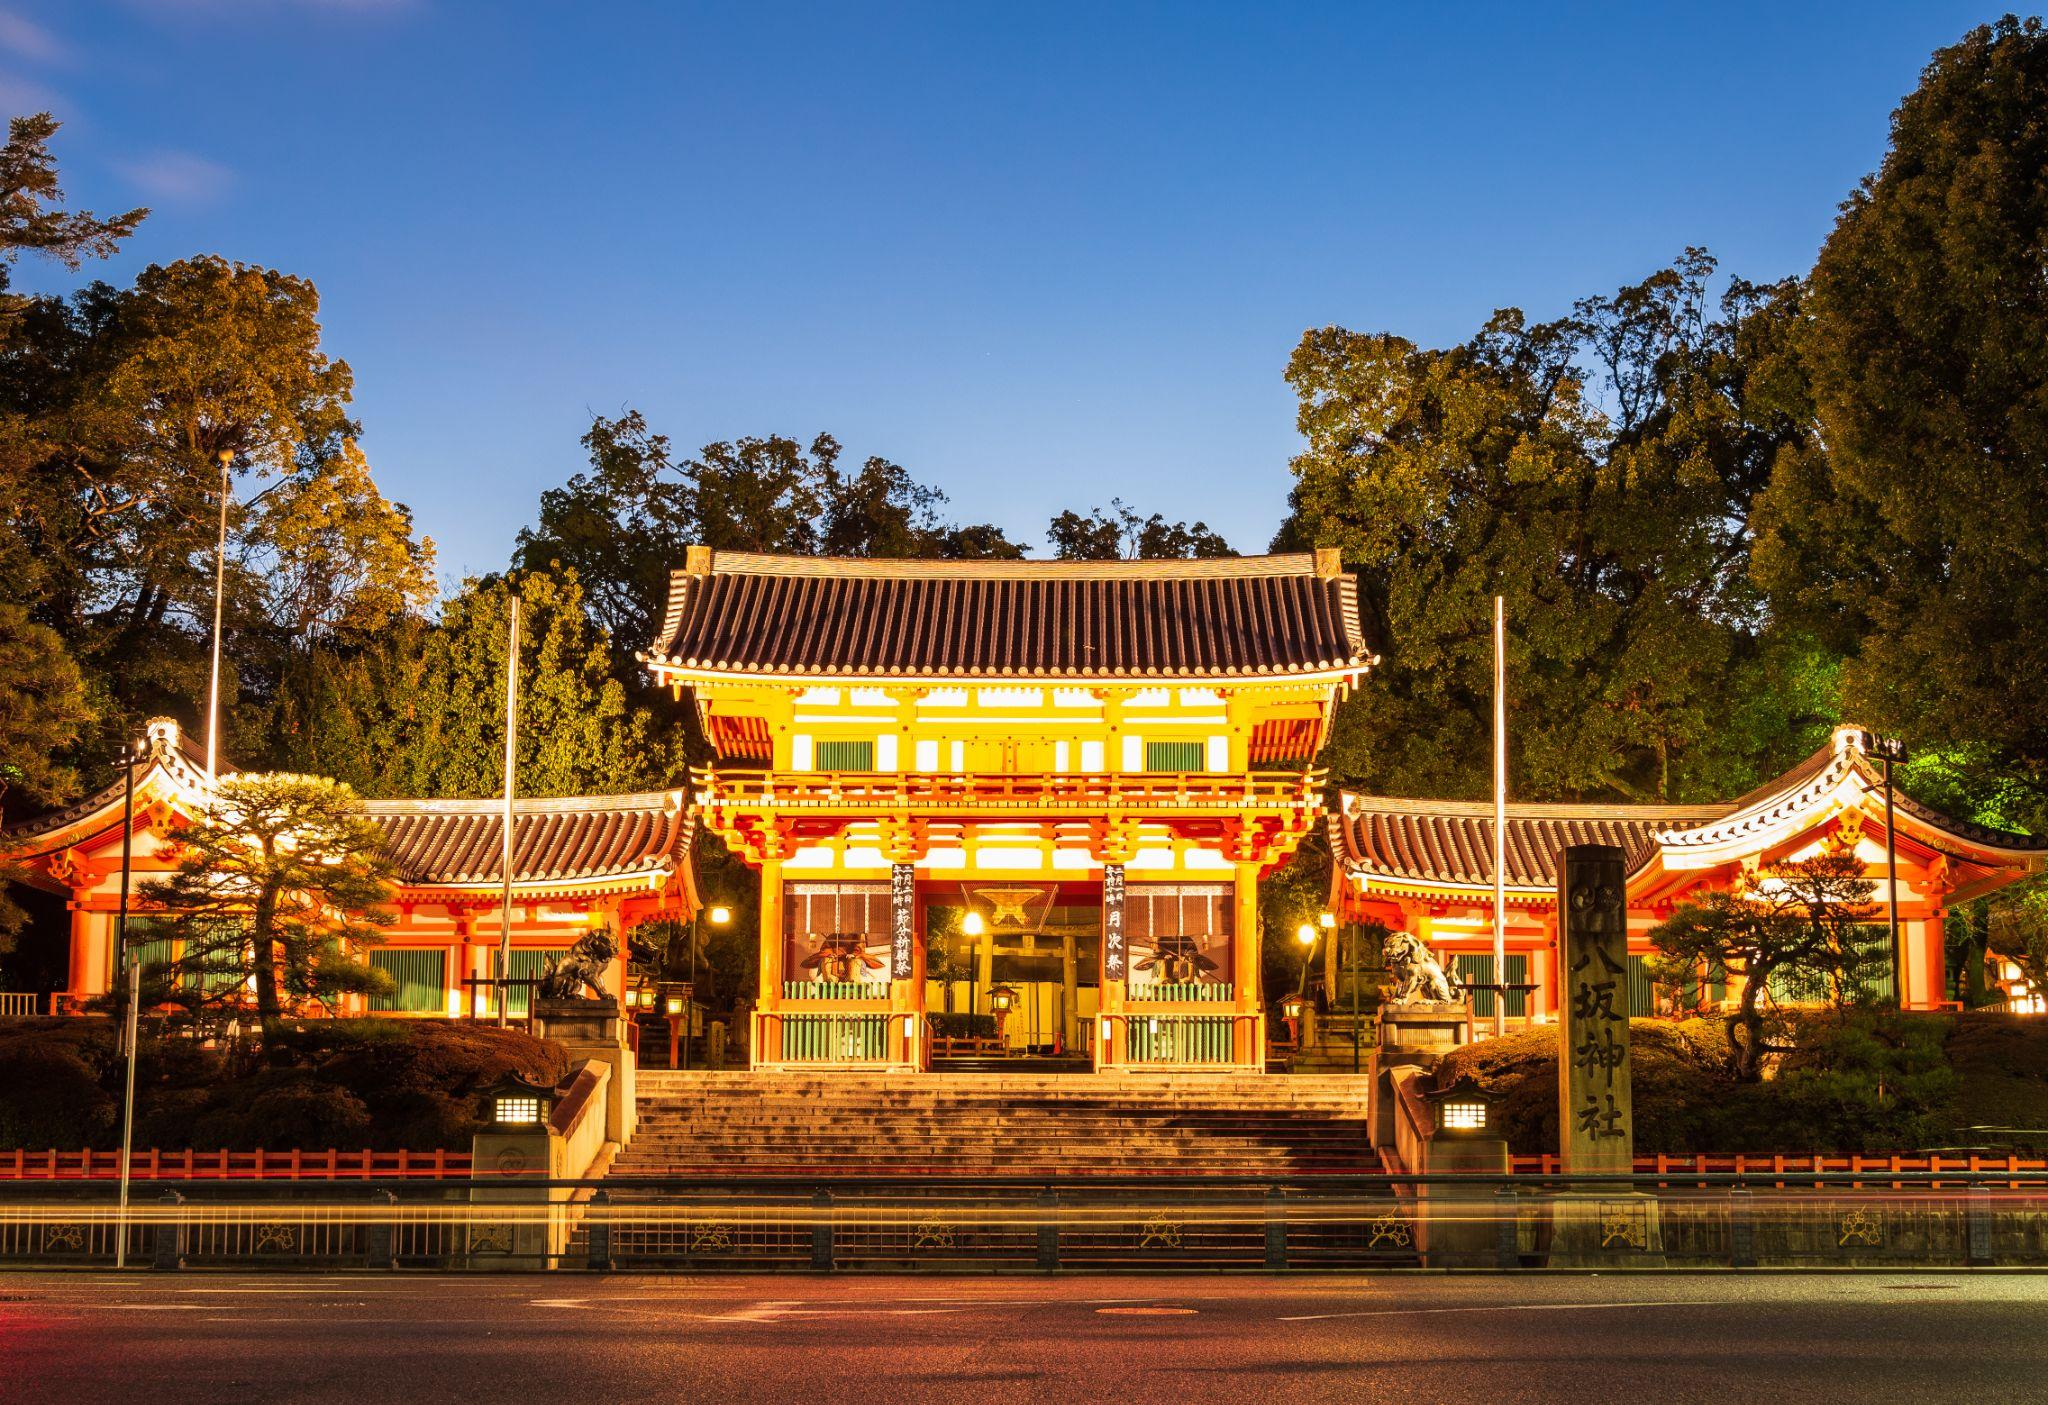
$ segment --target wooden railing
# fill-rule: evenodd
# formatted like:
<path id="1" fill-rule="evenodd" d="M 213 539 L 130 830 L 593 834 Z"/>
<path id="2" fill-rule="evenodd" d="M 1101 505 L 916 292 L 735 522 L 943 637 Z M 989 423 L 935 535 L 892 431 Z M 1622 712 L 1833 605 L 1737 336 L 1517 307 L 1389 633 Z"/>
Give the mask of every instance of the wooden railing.
<path id="1" fill-rule="evenodd" d="M 1142 1011 L 1097 1015 L 1104 1028 L 1097 1044 L 1097 1067 L 1172 1068 L 1203 1068 L 1253 1072 L 1264 1071 L 1263 1015 L 1252 1013 L 1158 1013 Z"/>
<path id="2" fill-rule="evenodd" d="M 878 1070 L 921 1067 L 917 1016 L 898 1012 L 878 1011 L 756 1011 L 752 1015 L 750 1050 L 754 1067 L 831 1067 Z"/>
<path id="3" fill-rule="evenodd" d="M 461 1178 L 470 1175 L 471 1159 L 469 1152 L 339 1150 L 227 1151 L 137 1149 L 132 1156 L 131 1175 L 137 1179 L 266 1180 L 413 1179 Z M 119 1179 L 120 1151 L 17 1150 L 0 1152 L 0 1180 L 86 1180 Z"/>
<path id="4" fill-rule="evenodd" d="M 40 997 L 34 993 L 0 992 L 0 1018 L 25 1018 L 37 1016 L 39 1012 Z"/>
<path id="5" fill-rule="evenodd" d="M 1098 810 L 1109 806 L 1169 810 L 1306 809 L 1319 804 L 1323 773 L 998 773 L 952 774 L 909 772 L 799 772 L 719 769 L 696 774 L 703 803 L 788 810 L 835 809 L 957 810 L 963 808 L 1027 811 Z"/>

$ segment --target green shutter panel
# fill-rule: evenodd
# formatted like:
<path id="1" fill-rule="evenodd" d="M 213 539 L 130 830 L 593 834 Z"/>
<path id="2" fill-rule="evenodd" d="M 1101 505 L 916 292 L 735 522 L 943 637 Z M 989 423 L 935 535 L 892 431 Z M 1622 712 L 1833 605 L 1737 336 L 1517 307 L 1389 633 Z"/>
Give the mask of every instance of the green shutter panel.
<path id="1" fill-rule="evenodd" d="M 1453 958 L 1453 968 L 1460 981 L 1467 984 L 1490 984 L 1494 982 L 1492 955 L 1458 955 Z M 1495 992 L 1488 990 L 1473 990 L 1472 995 L 1474 1016 L 1489 1018 L 1493 1015 Z"/>
<path id="2" fill-rule="evenodd" d="M 421 1014 L 441 1014 L 445 1008 L 445 953 L 438 950 L 374 950 L 370 956 L 371 965 L 390 974 L 395 985 L 391 995 L 372 997 L 370 1007 L 373 1011 Z"/>
<path id="3" fill-rule="evenodd" d="M 549 958 L 566 956 L 567 948 L 513 950 L 506 975 L 509 980 L 538 980 Z M 532 986 L 514 986 L 507 991 L 507 1015 L 524 1017 L 529 1012 Z"/>
<path id="4" fill-rule="evenodd" d="M 816 751 L 816 769 L 824 771 L 870 772 L 874 770 L 875 743 L 870 740 L 853 741 L 843 740 L 825 740 L 818 743 Z"/>
<path id="5" fill-rule="evenodd" d="M 1146 741 L 1145 746 L 1145 769 L 1149 772 L 1194 772 L 1204 770 L 1204 744 L 1200 741 Z"/>

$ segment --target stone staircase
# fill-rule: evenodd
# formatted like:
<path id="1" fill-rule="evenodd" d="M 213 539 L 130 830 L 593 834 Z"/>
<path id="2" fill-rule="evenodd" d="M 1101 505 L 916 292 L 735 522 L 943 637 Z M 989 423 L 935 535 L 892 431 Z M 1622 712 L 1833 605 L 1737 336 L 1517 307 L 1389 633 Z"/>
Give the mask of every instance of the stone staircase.
<path id="1" fill-rule="evenodd" d="M 1193 1073 L 1148 1076 L 1005 1072 L 882 1076 L 856 1073 L 772 1074 L 646 1071 L 639 1075 L 639 1127 L 610 1169 L 613 1176 L 853 1175 L 1056 1177 L 1175 1175 L 1262 1177 L 1375 1171 L 1378 1164 L 1370 1148 L 1365 1079 L 1346 1075 L 1236 1076 Z"/>

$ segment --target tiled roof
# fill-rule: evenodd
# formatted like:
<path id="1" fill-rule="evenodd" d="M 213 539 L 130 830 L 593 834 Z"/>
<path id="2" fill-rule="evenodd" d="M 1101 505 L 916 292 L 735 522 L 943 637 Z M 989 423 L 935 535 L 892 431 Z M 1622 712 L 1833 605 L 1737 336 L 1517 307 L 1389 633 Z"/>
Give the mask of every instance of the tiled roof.
<path id="1" fill-rule="evenodd" d="M 1491 885 L 1494 822 L 1491 803 L 1414 800 L 1345 794 L 1331 821 L 1340 856 L 1368 875 L 1397 880 L 1476 886 Z M 1728 813 L 1729 806 L 1508 805 L 1505 874 L 1508 887 L 1554 889 L 1557 853 L 1571 844 L 1607 844 L 1623 849 L 1632 872 L 1656 850 L 1658 833 L 1705 823 Z"/>
<path id="2" fill-rule="evenodd" d="M 514 881 L 522 883 L 584 881 L 635 873 L 672 871 L 687 859 L 695 822 L 679 791 L 631 795 L 514 801 Z M 385 831 L 387 851 L 406 885 L 475 885 L 501 882 L 502 802 L 485 800 L 383 800 L 366 802 L 367 812 Z"/>
<path id="3" fill-rule="evenodd" d="M 1752 791 L 1727 806 L 1720 823 L 1703 825 L 1674 841 L 1688 848 L 1733 842 L 1792 817 L 1827 796 L 1849 786 L 1867 796 L 1882 793 L 1882 763 L 1870 755 L 1870 734 L 1854 726 L 1837 726 L 1828 742 L 1782 776 Z M 1971 848 L 2024 853 L 2048 852 L 2048 837 L 2015 834 L 1944 813 L 1893 788 L 1895 809 L 1939 836 Z"/>
<path id="4" fill-rule="evenodd" d="M 1549 890 L 1555 886 L 1557 853 L 1567 845 L 1597 843 L 1623 848 L 1633 874 L 1660 848 L 1697 851 L 1711 846 L 1752 844 L 1781 825 L 1803 823 L 1814 808 L 1849 787 L 1851 804 L 1873 805 L 1881 780 L 1878 765 L 1869 758 L 1865 733 L 1853 727 L 1839 727 L 1830 742 L 1780 776 L 1731 802 L 1699 806 L 1528 804 L 1507 806 L 1506 884 L 1512 888 Z M 1396 799 L 1345 793 L 1330 820 L 1334 850 L 1353 872 L 1393 882 L 1481 887 L 1492 885 L 1492 807 L 1489 803 Z M 1922 825 L 1921 835 L 1940 847 L 1952 842 L 1967 851 L 2032 855 L 2048 851 L 2048 838 L 2010 834 L 1952 817 L 1895 791 L 1896 808 Z"/>
<path id="5" fill-rule="evenodd" d="M 709 673 L 861 677 L 1237 677 L 1361 671 L 1372 662 L 1359 628 L 1355 583 L 1330 553 L 1182 561 L 1076 562 L 964 562 L 821 559 L 693 550 L 688 569 L 675 572 L 661 636 L 645 658 L 652 664 Z"/>
<path id="6" fill-rule="evenodd" d="M 148 804 L 150 780 L 161 776 L 161 785 L 174 791 L 195 789 L 206 785 L 204 773 L 205 747 L 184 735 L 173 719 L 159 717 L 148 721 L 142 743 L 147 758 L 136 763 L 134 779 L 140 805 Z M 32 846 L 37 838 L 58 833 L 81 821 L 107 816 L 106 823 L 117 824 L 126 786 L 125 779 L 117 779 L 100 789 L 62 806 L 6 825 L 0 832 L 0 853 L 17 858 L 34 857 Z M 223 773 L 234 768 L 222 765 Z"/>

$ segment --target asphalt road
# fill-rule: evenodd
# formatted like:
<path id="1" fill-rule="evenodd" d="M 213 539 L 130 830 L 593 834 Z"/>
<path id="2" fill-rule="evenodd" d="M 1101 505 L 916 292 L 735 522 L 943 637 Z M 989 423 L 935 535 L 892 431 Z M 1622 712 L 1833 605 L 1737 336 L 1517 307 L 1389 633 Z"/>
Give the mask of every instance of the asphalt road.
<path id="1" fill-rule="evenodd" d="M 2048 1276 L 2004 1274 L 1282 1278 L 904 1278 L 332 1275 L 82 1275 L 0 1274 L 0 1400 L 133 1405 L 291 1401 L 774 1401 L 786 1405 L 858 1401 L 1232 1401 L 1643 1401 L 1916 1401 L 2041 1398 L 2048 1375 Z"/>

